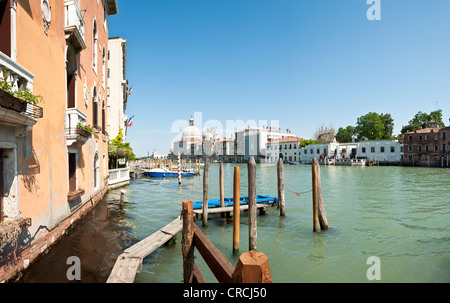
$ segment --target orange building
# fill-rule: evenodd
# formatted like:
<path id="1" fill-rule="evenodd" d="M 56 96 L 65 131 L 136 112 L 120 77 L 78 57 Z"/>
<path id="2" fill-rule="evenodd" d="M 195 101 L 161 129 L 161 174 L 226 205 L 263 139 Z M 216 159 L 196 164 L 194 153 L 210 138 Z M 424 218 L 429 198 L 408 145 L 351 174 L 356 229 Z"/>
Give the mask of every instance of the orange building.
<path id="1" fill-rule="evenodd" d="M 0 0 L 0 63 L 2 83 L 10 86 L 10 91 L 30 91 L 35 95 L 41 95 L 44 102 L 36 104 L 19 102 L 0 89 L 0 238 L 0 281 L 7 281 L 26 268 L 65 234 L 66 230 L 94 206 L 104 195 L 107 189 L 108 167 L 108 135 L 106 131 L 108 40 L 108 16 L 118 13 L 117 0 Z"/>

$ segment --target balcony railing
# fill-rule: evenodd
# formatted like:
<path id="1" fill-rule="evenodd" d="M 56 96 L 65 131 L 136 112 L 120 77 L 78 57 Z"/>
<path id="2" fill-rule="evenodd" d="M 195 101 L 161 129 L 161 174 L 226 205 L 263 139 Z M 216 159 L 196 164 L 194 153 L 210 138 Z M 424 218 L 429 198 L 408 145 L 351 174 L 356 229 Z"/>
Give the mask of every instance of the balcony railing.
<path id="1" fill-rule="evenodd" d="M 79 4 L 77 0 L 64 0 L 65 10 L 65 25 L 64 29 L 66 34 L 66 39 L 70 41 L 73 46 L 79 51 L 80 51 L 86 48 L 85 39 L 85 23 Z"/>
<path id="2" fill-rule="evenodd" d="M 0 109 L 7 109 L 10 111 L 4 111 L 0 112 L 0 120 L 4 122 L 19 125 L 30 126 L 34 125 L 37 121 L 36 119 L 43 117 L 43 109 L 39 106 L 23 101 L 0 89 Z M 11 89 L 16 92 L 26 89 L 33 90 L 33 81 L 34 75 L 29 71 L 6 55 L 0 51 L 0 69 L 1 77 L 7 82 L 11 84 Z"/>
<path id="3" fill-rule="evenodd" d="M 26 102 L 19 99 L 0 89 L 0 106 L 20 113 L 27 116 L 37 119 L 43 117 L 43 108 L 38 106 L 31 103 Z"/>
<path id="4" fill-rule="evenodd" d="M 129 175 L 130 169 L 129 167 L 124 167 L 126 168 L 115 169 L 109 170 L 109 176 L 108 185 L 110 186 L 124 182 L 128 182 L 130 179 Z"/>
<path id="5" fill-rule="evenodd" d="M 87 116 L 77 108 L 66 109 L 66 118 L 65 123 L 66 137 L 67 145 L 69 146 L 76 142 L 85 142 L 91 137 L 91 133 L 77 127 L 78 124 L 85 124 L 86 122 Z"/>

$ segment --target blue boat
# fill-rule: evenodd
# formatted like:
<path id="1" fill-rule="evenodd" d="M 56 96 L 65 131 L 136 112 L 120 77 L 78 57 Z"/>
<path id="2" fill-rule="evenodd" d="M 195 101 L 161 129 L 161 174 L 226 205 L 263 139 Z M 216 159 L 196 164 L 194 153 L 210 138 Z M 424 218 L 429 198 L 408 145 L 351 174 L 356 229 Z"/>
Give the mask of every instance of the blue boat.
<path id="1" fill-rule="evenodd" d="M 178 177 L 178 171 L 172 171 L 166 168 L 157 168 L 159 169 L 154 169 L 147 171 L 146 171 L 142 173 L 150 177 Z M 181 171 L 181 175 L 182 177 L 187 176 L 193 176 L 195 175 L 194 171 Z"/>
<path id="2" fill-rule="evenodd" d="M 256 198 L 256 202 L 258 203 L 262 203 L 267 204 L 271 206 L 277 205 L 278 203 L 278 198 L 274 196 L 266 195 L 257 195 Z M 208 208 L 213 208 L 220 207 L 220 199 L 212 199 L 208 200 Z M 229 206 L 233 206 L 234 202 L 234 198 L 224 198 L 224 205 L 225 207 Z M 241 196 L 240 199 L 240 205 L 244 205 L 248 204 L 248 196 Z M 194 209 L 198 209 L 202 208 L 203 202 L 204 201 L 193 202 L 193 207 Z"/>
<path id="3" fill-rule="evenodd" d="M 293 165 L 298 165 L 301 163 L 297 162 L 294 162 L 296 161 L 292 162 L 288 161 L 288 164 Z"/>

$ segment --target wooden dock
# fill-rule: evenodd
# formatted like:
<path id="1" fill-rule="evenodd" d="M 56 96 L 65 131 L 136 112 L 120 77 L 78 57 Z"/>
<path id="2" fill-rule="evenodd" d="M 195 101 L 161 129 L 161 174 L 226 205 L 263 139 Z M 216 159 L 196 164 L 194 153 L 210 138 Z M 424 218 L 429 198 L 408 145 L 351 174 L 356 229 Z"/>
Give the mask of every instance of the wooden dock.
<path id="1" fill-rule="evenodd" d="M 182 228 L 182 221 L 180 217 L 177 217 L 176 219 L 158 231 L 127 249 L 118 257 L 107 281 L 107 283 L 134 283 L 136 273 L 140 272 L 142 268 L 142 260 L 147 256 L 166 243 L 179 233 Z"/>
<path id="2" fill-rule="evenodd" d="M 222 207 L 208 208 L 208 213 L 210 214 L 229 213 L 233 213 L 233 206 L 229 206 L 225 207 Z M 264 212 L 268 209 L 266 208 L 272 207 L 268 204 L 261 204 L 261 203 L 256 206 L 260 211 L 261 212 L 259 213 Z M 240 205 L 240 212 L 248 211 L 248 204 L 244 204 L 246 205 Z M 195 209 L 193 212 L 197 217 L 202 215 L 202 209 Z"/>
<path id="3" fill-rule="evenodd" d="M 180 217 L 177 218 L 156 232 L 132 246 L 124 250 L 122 254 L 118 257 L 107 281 L 107 283 L 134 283 L 135 277 L 137 273 L 141 272 L 143 259 L 177 235 L 182 229 L 182 221 Z M 233 213 L 233 206 L 226 207 L 207 208 L 210 214 Z M 265 204 L 257 204 L 257 208 L 260 210 L 260 214 L 264 212 L 271 205 Z M 200 218 L 202 213 L 202 209 L 194 210 L 194 215 Z M 240 205 L 240 211 L 243 212 L 248 210 L 248 205 Z"/>

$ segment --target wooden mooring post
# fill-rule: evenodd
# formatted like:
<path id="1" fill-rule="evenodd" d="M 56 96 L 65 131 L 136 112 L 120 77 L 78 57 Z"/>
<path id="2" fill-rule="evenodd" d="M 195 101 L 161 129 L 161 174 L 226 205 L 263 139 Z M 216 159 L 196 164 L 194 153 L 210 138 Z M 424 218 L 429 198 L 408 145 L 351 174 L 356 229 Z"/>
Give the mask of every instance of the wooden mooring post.
<path id="1" fill-rule="evenodd" d="M 225 206 L 224 201 L 224 170 L 223 163 L 221 160 L 220 165 L 219 174 L 219 178 L 220 196 L 220 207 L 224 207 Z"/>
<path id="2" fill-rule="evenodd" d="M 207 222 L 208 216 L 208 192 L 209 172 L 209 164 L 210 160 L 208 157 L 205 161 L 203 179 L 203 194 L 202 215 L 202 223 L 205 228 L 208 224 Z"/>
<path id="3" fill-rule="evenodd" d="M 256 201 L 256 164 L 252 155 L 248 161 L 248 204 L 249 208 L 248 213 L 249 237 L 249 250 L 257 250 L 257 215 L 256 210 L 257 212 Z"/>
<path id="4" fill-rule="evenodd" d="M 233 192 L 233 254 L 239 254 L 239 244 L 240 222 L 240 168 L 236 166 L 234 169 Z"/>
<path id="5" fill-rule="evenodd" d="M 325 211 L 321 187 L 320 172 L 320 166 L 317 159 L 314 157 L 312 164 L 312 174 L 313 208 L 313 231 L 317 232 L 319 229 L 319 223 L 321 230 L 328 230 L 328 223 Z"/>
<path id="6" fill-rule="evenodd" d="M 278 160 L 277 167 L 277 178 L 278 196 L 278 200 L 280 211 L 280 216 L 285 216 L 285 201 L 284 180 L 284 168 L 283 161 L 281 158 Z"/>
<path id="7" fill-rule="evenodd" d="M 194 260 L 194 246 L 199 252 L 219 283 L 272 283 L 272 280 L 268 258 L 264 253 L 255 251 L 246 252 L 240 255 L 239 260 L 235 269 L 231 264 L 206 236 L 193 221 L 193 207 L 191 201 L 183 201 L 182 212 L 181 216 L 183 221 L 182 240 L 183 268 L 183 279 L 185 283 L 207 283 L 200 271 Z"/>

